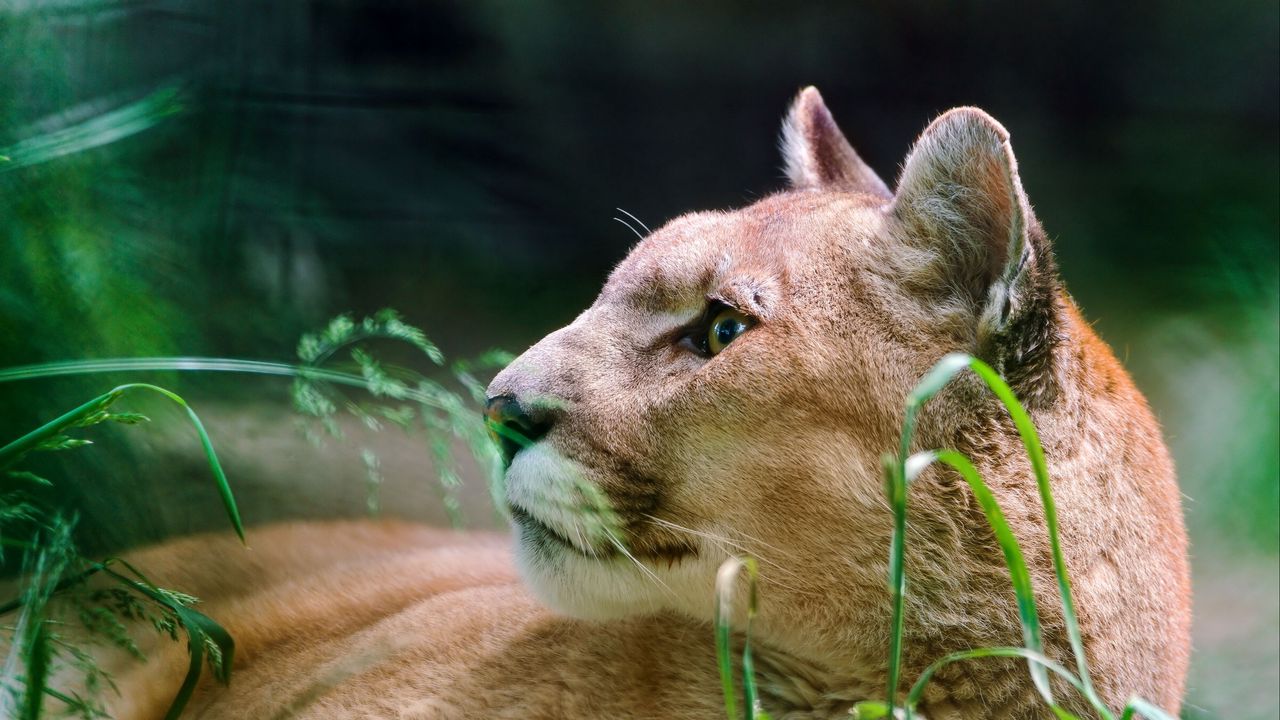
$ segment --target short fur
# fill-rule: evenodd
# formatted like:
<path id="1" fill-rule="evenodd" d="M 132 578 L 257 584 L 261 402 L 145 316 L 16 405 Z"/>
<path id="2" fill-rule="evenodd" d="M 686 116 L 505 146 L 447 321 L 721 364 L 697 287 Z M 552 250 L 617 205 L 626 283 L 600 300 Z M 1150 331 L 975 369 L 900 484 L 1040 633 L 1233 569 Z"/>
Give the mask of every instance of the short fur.
<path id="1" fill-rule="evenodd" d="M 791 189 L 737 211 L 687 214 L 650 235 L 616 268 L 593 306 L 526 352 L 494 380 L 489 393 L 521 402 L 550 432 L 514 457 L 506 482 L 517 522 L 514 555 L 502 540 L 392 524 L 292 525 L 251 531 L 249 552 L 224 537 L 180 540 L 135 556 L 157 581 L 192 592 L 237 637 L 236 673 L 228 690 L 206 682 L 194 702 L 196 717 L 722 718 L 711 623 L 715 570 L 730 553 L 750 553 L 761 560 L 760 613 L 753 625 L 764 705 L 775 718 L 837 717 L 855 700 L 884 698 L 890 605 L 885 575 L 892 519 L 882 492 L 879 457 L 897 444 L 904 398 L 924 372 L 948 351 L 975 352 L 999 368 L 1026 400 L 1043 437 L 1089 659 L 1100 695 L 1115 708 L 1135 692 L 1177 713 L 1188 659 L 1189 601 L 1185 535 L 1173 469 L 1148 405 L 1105 345 L 1092 333 L 1058 280 L 1051 249 L 1026 200 L 1006 130 L 979 109 L 953 109 L 923 131 L 892 194 L 846 143 L 815 89 L 799 96 L 783 131 Z M 905 683 L 947 651 L 1020 642 L 1016 606 L 1000 551 L 965 483 L 950 472 L 930 470 L 910 487 Z M 991 485 L 1028 557 L 1051 655 L 1070 663 L 1038 494 L 1019 440 L 1004 410 L 970 377 L 925 406 L 917 448 L 952 447 L 969 454 Z M 1045 717 L 1023 663 L 984 659 L 940 671 L 921 708 L 931 719 Z M 159 718 L 185 670 L 184 649 L 168 643 L 155 648 L 160 660 L 122 674 L 119 717 Z M 732 305 L 755 323 L 716 357 L 701 357 L 678 341 L 712 301 Z"/>

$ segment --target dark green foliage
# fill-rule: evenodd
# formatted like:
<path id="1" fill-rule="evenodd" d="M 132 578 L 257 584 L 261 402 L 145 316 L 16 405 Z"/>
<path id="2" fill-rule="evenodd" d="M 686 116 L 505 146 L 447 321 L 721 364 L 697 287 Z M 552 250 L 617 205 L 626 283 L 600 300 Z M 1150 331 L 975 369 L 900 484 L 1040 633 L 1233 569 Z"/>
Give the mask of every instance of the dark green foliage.
<path id="1" fill-rule="evenodd" d="M 49 605 L 56 597 L 75 609 L 75 618 L 89 641 L 121 647 L 139 659 L 144 659 L 124 621 L 147 620 L 157 631 L 177 640 L 179 628 L 187 637 L 191 660 L 188 674 L 166 717 L 177 718 L 188 701 L 206 661 L 215 679 L 228 683 L 235 642 L 217 623 L 191 607 L 199 600 L 180 592 L 157 587 L 126 562 L 116 559 L 94 562 L 80 555 L 70 534 L 76 522 L 28 500 L 20 490 L 0 496 L 0 547 L 11 544 L 24 548 L 21 595 L 0 608 L 0 616 L 21 609 L 11 633 L 5 676 L 0 679 L 22 720 L 36 720 L 42 716 L 46 696 L 53 697 L 86 719 L 104 715 L 95 698 L 104 687 L 115 687 L 81 642 L 62 636 L 63 621 L 53 618 Z M 234 497 L 201 421 L 180 396 L 157 386 L 137 383 L 114 388 L 0 448 L 0 469 L 9 479 L 47 484 L 42 478 L 12 468 L 30 453 L 83 447 L 90 441 L 62 434 L 108 422 L 135 424 L 147 420 L 141 413 L 111 411 L 112 406 L 129 390 L 144 389 L 160 393 L 183 407 L 197 430 L 234 531 L 243 539 L 243 529 Z M 51 670 L 58 661 L 69 663 L 83 683 L 87 696 L 48 686 Z M 31 529 L 24 539 L 9 532 L 6 522 L 21 521 L 21 527 Z M 113 583 L 105 587 L 91 585 L 89 580 L 100 574 Z M 128 575 L 113 569 L 113 565 L 124 566 Z M 9 675 L 20 666 L 22 675 Z"/>

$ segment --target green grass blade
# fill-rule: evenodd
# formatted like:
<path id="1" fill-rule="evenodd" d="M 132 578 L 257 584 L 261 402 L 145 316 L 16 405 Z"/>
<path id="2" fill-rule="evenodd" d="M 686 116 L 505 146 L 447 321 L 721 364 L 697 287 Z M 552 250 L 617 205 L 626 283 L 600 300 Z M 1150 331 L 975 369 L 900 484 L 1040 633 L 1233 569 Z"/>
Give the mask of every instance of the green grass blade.
<path id="1" fill-rule="evenodd" d="M 908 407 L 918 408 L 939 392 L 961 371 L 970 366 L 975 358 L 963 353 L 950 353 L 939 360 L 917 384 L 909 394 L 906 403 Z"/>
<path id="2" fill-rule="evenodd" d="M 6 688 L 17 705 L 18 717 L 24 720 L 37 720 L 42 715 L 48 680 L 54 669 L 55 651 L 51 630 L 53 623 L 47 616 L 48 604 L 60 586 L 75 553 L 71 537 L 74 521 L 55 515 L 45 528 L 48 533 L 36 537 L 31 550 L 24 554 L 21 587 L 17 605 L 24 608 L 12 628 L 13 647 L 6 648 L 8 655 L 4 662 L 7 669 L 16 669 L 15 660 L 24 667 L 24 677 L 20 678 L 22 689 L 20 697 L 16 687 Z"/>
<path id="3" fill-rule="evenodd" d="M 13 171 L 119 141 L 148 129 L 181 110 L 177 88 L 166 87 L 153 92 L 142 99 L 62 129 L 22 140 L 5 148 L 0 148 L 0 154 L 6 161 L 0 164 L 0 173 Z"/>
<path id="4" fill-rule="evenodd" d="M 907 719 L 912 718 L 916 707 L 919 703 L 930 680 L 937 671 L 950 664 L 969 660 L 993 657 L 1022 657 L 1061 677 L 1093 703 L 1094 700 L 1081 681 L 1068 670 L 1042 654 L 1025 648 L 1003 647 L 991 647 L 951 653 L 939 659 L 926 668 L 908 693 L 904 703 Z M 1049 705 L 1057 716 L 1066 720 L 1078 720 L 1074 715 L 1055 705 Z M 1095 703 L 1094 707 L 1104 719 L 1111 720 L 1112 716 L 1106 708 L 1099 703 Z"/>
<path id="5" fill-rule="evenodd" d="M 913 475 L 923 469 L 922 465 L 935 461 L 943 463 L 959 472 L 969 485 L 1002 549 L 1019 610 L 1024 646 L 1035 653 L 1043 654 L 1042 633 L 1030 575 L 1021 549 L 997 501 L 973 465 L 965 455 L 953 450 L 943 450 L 932 453 L 919 453 L 912 458 L 924 457 L 925 463 L 908 461 L 908 469 L 918 466 Z M 1035 685 L 1046 702 L 1052 705 L 1053 700 L 1047 672 L 1043 665 L 1028 658 L 1029 669 Z"/>
<path id="6" fill-rule="evenodd" d="M 1066 627 L 1075 658 L 1080 679 L 1090 696 L 1093 692 L 1082 637 L 1071 591 L 1068 573 L 1060 542 L 1056 509 L 1049 481 L 1046 459 L 1035 427 L 1029 416 L 1010 388 L 993 368 L 976 358 L 970 358 L 969 366 L 987 385 L 1005 406 L 1016 426 L 1031 463 L 1043 506 L 1054 566 L 1060 593 Z"/>
<path id="7" fill-rule="evenodd" d="M 759 706 L 759 696 L 756 687 L 750 641 L 750 628 L 757 611 L 757 594 L 758 566 L 754 557 L 730 557 L 719 568 L 716 579 L 716 603 L 715 620 L 717 656 L 724 698 L 724 706 L 728 720 L 738 720 L 737 694 L 733 676 L 731 641 L 734 591 L 738 577 L 745 569 L 748 585 L 747 622 L 745 631 L 742 666 L 744 707 L 742 717 L 748 720 L 767 720 L 768 716 Z"/>
<path id="8" fill-rule="evenodd" d="M 214 475 L 216 483 L 224 508 L 239 539 L 243 543 L 245 539 L 244 529 L 236 501 L 224 471 L 218 459 L 210 438 L 199 417 L 183 398 L 172 392 L 160 387 L 144 383 L 135 383 L 116 388 L 120 390 L 135 388 L 148 389 L 163 395 L 182 407 L 197 432 L 208 463 Z"/>
<path id="9" fill-rule="evenodd" d="M 361 375 L 277 362 L 208 357 L 174 356 L 60 361 L 18 366 L 0 369 L 0 382 L 7 382 L 77 375 L 127 372 L 173 371 L 201 371 L 246 373 L 272 376 L 305 377 L 365 388 L 365 382 Z"/>
<path id="10" fill-rule="evenodd" d="M 741 564 L 740 558 L 733 557 L 724 562 L 717 573 L 716 588 L 717 601 L 714 621 L 716 632 L 716 651 L 727 720 L 738 720 L 736 689 L 733 676 L 730 621 L 731 617 L 731 597 L 733 584 Z"/>
<path id="11" fill-rule="evenodd" d="M 244 542 L 244 528 L 233 493 L 207 432 L 198 416 L 182 397 L 166 389 L 146 383 L 134 383 L 119 386 L 95 398 L 43 425 L 0 449 L 0 470 L 8 469 L 28 452 L 68 428 L 74 426 L 87 417 L 102 413 L 122 395 L 131 389 L 144 389 L 161 394 L 181 406 L 196 430 L 208 463 L 213 473 L 222 502 L 237 536 Z"/>
<path id="12" fill-rule="evenodd" d="M 1064 612 L 1064 619 L 1080 677 L 1088 695 L 1093 695 L 1082 638 L 1071 592 L 1069 578 L 1059 539 L 1056 511 L 1048 478 L 1047 463 L 1034 424 L 1010 388 L 989 365 L 974 357 L 961 353 L 953 353 L 941 358 L 908 395 L 899 452 L 892 469 L 886 467 L 886 480 L 895 521 L 890 563 L 891 588 L 894 598 L 889 670 L 889 700 L 891 709 L 895 707 L 896 689 L 900 667 L 902 622 L 901 611 L 905 581 L 902 565 L 904 553 L 902 543 L 905 532 L 905 466 L 919 408 L 936 394 L 964 368 L 971 368 L 1006 407 L 1019 433 L 1031 463 L 1044 509 L 1054 565 Z"/>
<path id="13" fill-rule="evenodd" d="M 207 431 L 198 416 L 182 397 L 164 388 L 146 383 L 133 383 L 120 386 L 111 392 L 135 389 L 146 389 L 163 395 L 183 408 L 197 433 L 208 463 L 213 474 L 219 494 L 233 528 L 241 542 L 245 542 L 244 528 L 235 498 Z"/>
<path id="14" fill-rule="evenodd" d="M 897 707 L 897 688 L 901 671 L 901 658 L 904 621 L 905 581 L 906 484 L 903 463 L 886 454 L 883 464 L 888 498 L 894 517 L 894 524 L 890 542 L 889 583 L 891 598 L 890 641 L 887 694 L 890 712 Z"/>
<path id="15" fill-rule="evenodd" d="M 103 571 L 112 578 L 170 610 L 176 615 L 188 638 L 190 660 L 188 672 L 166 715 L 166 720 L 177 720 L 190 700 L 199 679 L 206 653 L 206 641 L 210 642 L 216 647 L 218 658 L 210 660 L 216 679 L 224 684 L 229 682 L 234 656 L 234 640 L 224 628 L 206 615 L 178 602 L 155 585 L 138 570 L 122 559 L 114 559 L 138 577 L 133 578 L 104 566 Z"/>
<path id="16" fill-rule="evenodd" d="M 215 679 L 225 685 L 230 682 L 230 676 L 233 664 L 235 647 L 233 638 L 228 631 L 210 617 L 190 608 L 183 608 L 179 613 L 187 627 L 198 628 L 204 637 L 212 642 L 219 650 L 217 662 L 212 664 Z"/>
<path id="17" fill-rule="evenodd" d="M 1130 720 L 1134 717 L 1135 713 L 1139 713 L 1149 720 L 1177 720 L 1176 717 L 1151 703 L 1140 697 L 1135 696 L 1130 698 L 1121 716 L 1121 720 Z"/>
<path id="18" fill-rule="evenodd" d="M 744 557 L 743 564 L 748 578 L 748 607 L 747 624 L 745 629 L 742 667 L 744 694 L 744 715 L 747 720 L 766 720 L 767 718 L 759 706 L 759 696 L 757 692 L 750 639 L 751 626 L 757 611 L 758 596 L 757 591 L 757 582 L 758 566 L 754 557 Z"/>
<path id="19" fill-rule="evenodd" d="M 301 378 L 364 389 L 369 386 L 363 375 L 333 370 L 276 362 L 200 357 L 170 357 L 129 358 L 101 360 L 79 360 L 44 363 L 0 369 L 0 383 L 64 376 L 128 372 L 178 371 L 227 372 Z M 436 395 L 410 387 L 403 398 L 435 408 L 443 409 Z"/>
<path id="20" fill-rule="evenodd" d="M 210 438 L 199 417 L 189 405 L 181 398 L 160 388 L 154 388 L 167 395 L 182 405 L 197 432 L 208 463 L 213 473 L 222 502 L 235 531 L 242 543 L 246 540 L 242 520 L 232 491 L 224 471 L 218 459 Z"/>
<path id="21" fill-rule="evenodd" d="M 90 718 L 99 717 L 95 714 L 96 708 L 83 700 L 77 695 L 67 695 L 53 688 L 47 686 L 43 689 L 45 694 L 63 703 L 66 707 L 62 708 L 61 713 L 64 717 L 78 714 L 83 718 Z"/>
<path id="22" fill-rule="evenodd" d="M 906 464 L 914 431 L 916 415 L 920 407 L 944 387 L 954 376 L 968 365 L 970 358 L 963 354 L 954 353 L 943 357 L 922 379 L 907 397 L 898 457 L 886 456 L 884 460 L 886 492 L 894 517 L 894 524 L 890 547 L 889 580 L 892 601 L 887 695 L 890 713 L 897 707 L 896 700 L 901 668 L 901 658 L 904 618 L 905 570 L 904 566 L 906 518 Z"/>
<path id="23" fill-rule="evenodd" d="M 71 577 L 63 578 L 56 583 L 50 595 L 62 592 L 65 588 L 78 583 L 92 575 L 105 569 L 105 563 L 94 563 L 84 570 Z M 21 596 L 0 605 L 0 615 L 4 615 L 26 605 L 30 599 Z M 28 549 L 35 549 L 37 545 L 26 543 L 12 543 L 17 546 L 24 546 Z"/>
<path id="24" fill-rule="evenodd" d="M 44 424 L 0 449 L 0 470 L 7 469 L 16 463 L 28 452 L 89 416 L 102 411 L 120 397 L 121 392 L 118 388 L 93 399 Z"/>
<path id="25" fill-rule="evenodd" d="M 52 657 L 52 650 L 49 639 L 46 621 L 40 618 L 30 618 L 30 628 L 23 640 L 25 672 L 25 683 L 20 717 L 24 720 L 39 720 L 42 714 L 44 699 Z"/>
<path id="26" fill-rule="evenodd" d="M 178 720 L 193 694 L 199 679 L 203 663 L 205 649 L 203 638 L 195 637 L 197 632 L 187 627 L 190 659 L 187 673 L 163 720 Z"/>

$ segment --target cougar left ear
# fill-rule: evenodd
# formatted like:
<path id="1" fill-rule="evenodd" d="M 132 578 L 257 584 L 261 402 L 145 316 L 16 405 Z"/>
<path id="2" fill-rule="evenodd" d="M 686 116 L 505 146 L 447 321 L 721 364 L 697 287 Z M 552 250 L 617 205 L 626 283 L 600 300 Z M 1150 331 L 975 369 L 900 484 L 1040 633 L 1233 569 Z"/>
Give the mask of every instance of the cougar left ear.
<path id="1" fill-rule="evenodd" d="M 782 128 L 781 144 L 787 175 L 794 189 L 820 189 L 871 194 L 888 200 L 893 197 L 887 186 L 865 162 L 858 156 L 839 129 L 816 88 L 810 86 L 801 91 L 794 102 Z"/>

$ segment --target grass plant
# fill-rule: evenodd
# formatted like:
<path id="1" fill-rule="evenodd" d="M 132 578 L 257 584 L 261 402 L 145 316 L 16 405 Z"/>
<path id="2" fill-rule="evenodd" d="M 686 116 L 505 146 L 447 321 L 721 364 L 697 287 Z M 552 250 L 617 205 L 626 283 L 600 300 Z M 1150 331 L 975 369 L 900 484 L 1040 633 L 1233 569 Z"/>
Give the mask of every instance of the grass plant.
<path id="1" fill-rule="evenodd" d="M 37 720 L 44 715 L 44 700 L 51 696 L 85 719 L 106 716 L 97 694 L 114 687 L 109 675 L 97 665 L 85 643 L 113 643 L 143 660 L 127 623 L 142 620 L 175 640 L 184 633 L 189 651 L 188 671 L 164 717 L 174 720 L 182 714 L 206 664 L 219 682 L 229 682 L 234 652 L 234 638 L 213 619 L 193 608 L 198 598 L 154 584 L 138 569 L 118 557 L 95 561 L 80 555 L 72 538 L 76 518 L 54 513 L 15 487 L 25 484 L 48 485 L 52 482 L 18 466 L 32 452 L 64 450 L 92 444 L 79 431 L 106 422 L 137 424 L 149 419 L 140 413 L 116 411 L 115 406 L 124 396 L 142 391 L 160 394 L 181 406 L 196 431 L 232 528 L 243 542 L 246 536 L 233 492 L 203 423 L 185 399 L 168 389 L 146 383 L 129 383 L 113 388 L 0 447 L 0 475 L 5 491 L 0 496 L 0 564 L 6 547 L 23 550 L 20 595 L 0 605 L 0 616 L 18 613 L 8 628 L 11 638 L 0 674 L 0 716 Z M 461 483 L 450 453 L 449 436 L 463 440 L 490 479 L 492 493 L 500 493 L 501 463 L 475 408 L 485 390 L 475 374 L 505 365 L 511 356 L 498 350 L 447 365 L 462 390 L 461 394 L 411 369 L 381 364 L 366 343 L 375 339 L 408 343 L 439 367 L 447 364 L 443 355 L 421 330 L 403 322 L 394 311 L 384 310 L 358 321 L 338 315 L 319 333 L 304 335 L 298 346 L 299 364 L 214 358 L 172 357 L 57 362 L 0 369 L 0 384 L 68 376 L 167 371 L 250 373 L 293 378 L 292 396 L 296 409 L 324 432 L 309 435 L 343 437 L 336 415 L 343 410 L 374 431 L 389 423 L 409 430 L 416 422 L 425 433 L 440 474 L 443 501 L 457 524 L 461 524 L 451 492 Z M 85 693 L 50 686 L 50 679 L 61 662 L 74 667 Z M 76 639 L 63 631 L 64 623 L 51 609 L 55 598 L 75 609 L 83 632 Z M 360 454 L 371 478 L 369 510 L 377 510 L 375 477 L 380 478 L 378 457 L 363 447 Z M 340 388 L 363 389 L 374 401 L 349 397 Z M 350 362 L 338 362 L 334 356 L 346 352 Z M 89 583 L 96 576 L 107 580 L 107 585 Z"/>
<path id="2" fill-rule="evenodd" d="M 24 549 L 19 596 L 0 606 L 0 616 L 20 610 L 10 629 L 11 639 L 0 682 L 6 694 L 0 697 L 0 708 L 6 716 L 37 720 L 44 714 L 45 697 L 53 697 L 86 719 L 105 715 L 93 694 L 111 680 L 79 642 L 64 633 L 64 622 L 49 611 L 55 597 L 65 597 L 78 611 L 80 623 L 90 641 L 107 641 L 140 655 L 123 621 L 148 619 L 155 629 L 176 639 L 180 629 L 186 636 L 190 659 L 189 670 L 166 714 L 166 720 L 176 719 L 187 705 L 206 663 L 217 680 L 228 682 L 235 644 L 228 632 L 215 621 L 192 607 L 198 599 L 180 592 L 158 587 L 126 561 L 112 557 L 97 563 L 80 555 L 71 537 L 76 520 L 44 509 L 19 490 L 8 489 L 15 483 L 51 484 L 47 480 L 15 466 L 32 452 L 65 450 L 89 445 L 92 441 L 67 434 L 107 422 L 134 424 L 148 420 L 139 413 L 114 411 L 115 404 L 128 392 L 142 390 L 158 393 L 183 407 L 198 434 L 233 530 L 244 541 L 244 532 L 235 498 L 204 426 L 184 398 L 166 389 L 141 382 L 119 386 L 49 421 L 0 448 L 0 469 L 7 486 L 0 505 L 13 520 L 13 508 L 22 508 L 20 517 L 31 530 L 30 534 L 0 534 L 0 544 Z M 88 696 L 51 687 L 49 682 L 57 661 L 68 661 L 82 676 Z M 106 587 L 90 585 L 89 580 L 99 574 L 110 581 Z"/>

